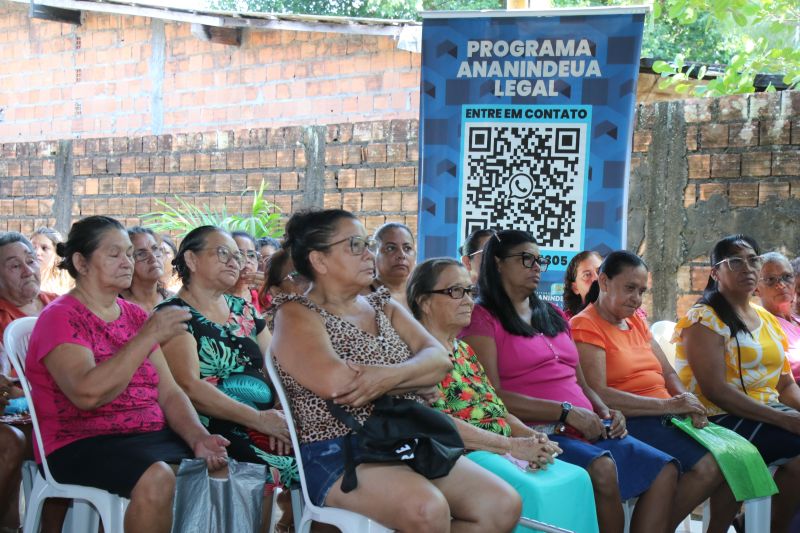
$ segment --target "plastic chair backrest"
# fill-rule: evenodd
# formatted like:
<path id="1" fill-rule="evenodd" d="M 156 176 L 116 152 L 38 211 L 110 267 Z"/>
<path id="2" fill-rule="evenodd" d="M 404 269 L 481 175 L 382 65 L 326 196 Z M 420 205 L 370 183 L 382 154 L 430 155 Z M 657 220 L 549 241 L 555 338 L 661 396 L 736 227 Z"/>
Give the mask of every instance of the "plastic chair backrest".
<path id="1" fill-rule="evenodd" d="M 297 463 L 299 478 L 304 501 L 306 506 L 313 510 L 320 510 L 319 506 L 313 504 L 308 494 L 306 484 L 302 459 L 300 451 L 300 444 L 292 413 L 291 406 L 280 377 L 277 370 L 270 350 L 265 355 L 265 363 L 270 379 L 277 394 L 285 416 L 285 420 L 289 431 L 292 443 L 293 451 Z"/>
<path id="2" fill-rule="evenodd" d="M 656 322 L 652 325 L 650 329 L 654 339 L 658 344 L 672 366 L 675 366 L 676 348 L 675 344 L 670 342 L 676 325 L 675 322 L 665 320 Z"/>
<path id="3" fill-rule="evenodd" d="M 13 321 L 6 327 L 3 338 L 3 343 L 10 361 L 16 372 L 27 401 L 32 422 L 35 439 L 47 482 L 57 486 L 61 485 L 52 478 L 45 455 L 37 416 L 32 398 L 30 385 L 25 375 L 25 365 L 30 338 L 38 317 L 25 317 Z"/>

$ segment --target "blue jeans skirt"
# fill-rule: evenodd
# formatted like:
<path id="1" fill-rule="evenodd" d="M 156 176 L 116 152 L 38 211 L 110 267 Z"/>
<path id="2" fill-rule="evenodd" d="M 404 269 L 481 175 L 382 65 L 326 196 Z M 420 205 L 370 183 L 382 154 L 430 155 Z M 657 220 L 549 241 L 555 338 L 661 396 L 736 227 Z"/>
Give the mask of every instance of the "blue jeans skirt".
<path id="1" fill-rule="evenodd" d="M 323 505 L 329 491 L 336 481 L 344 475 L 344 438 L 350 438 L 355 461 L 358 463 L 360 452 L 357 446 L 355 437 L 350 435 L 306 444 L 301 444 L 300 448 L 306 483 L 306 487 L 312 503 L 319 506 Z"/>
<path id="2" fill-rule="evenodd" d="M 610 456 L 616 465 L 618 482 L 621 496 L 623 501 L 640 495 L 649 489 L 652 483 L 666 465 L 676 459 L 653 447 L 630 436 L 619 439 L 602 439 L 592 443 L 568 436 L 552 434 L 548 438 L 558 443 L 564 453 L 557 459 L 586 468 L 596 459 L 603 456 Z"/>
<path id="3" fill-rule="evenodd" d="M 691 470 L 697 462 L 705 456 L 709 451 L 687 434 L 668 422 L 664 423 L 661 416 L 642 416 L 626 418 L 626 426 L 630 435 L 643 442 L 673 457 L 678 461 L 681 473 L 685 473 Z"/>

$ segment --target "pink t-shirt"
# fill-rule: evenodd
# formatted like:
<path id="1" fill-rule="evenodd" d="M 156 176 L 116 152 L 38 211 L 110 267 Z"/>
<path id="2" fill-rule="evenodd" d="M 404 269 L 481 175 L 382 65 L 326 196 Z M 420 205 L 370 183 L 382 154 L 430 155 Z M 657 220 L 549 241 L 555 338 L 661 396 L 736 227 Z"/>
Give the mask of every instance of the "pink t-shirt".
<path id="1" fill-rule="evenodd" d="M 800 316 L 793 315 L 794 322 L 791 322 L 779 316 L 775 316 L 783 331 L 786 335 L 788 340 L 788 350 L 786 354 L 790 362 L 793 376 L 796 381 L 800 380 L 800 324 Z"/>
<path id="2" fill-rule="evenodd" d="M 497 365 L 501 388 L 513 392 L 541 399 L 553 400 L 560 402 L 567 401 L 574 405 L 592 410 L 592 406 L 577 381 L 576 373 L 579 357 L 577 349 L 568 330 L 553 337 L 547 337 L 541 334 L 530 337 L 514 335 L 505 330 L 499 320 L 481 305 L 476 305 L 473 311 L 470 325 L 460 332 L 460 337 L 477 336 L 494 338 L 497 352 Z"/>
<path id="3" fill-rule="evenodd" d="M 105 322 L 72 296 L 63 294 L 43 310 L 32 333 L 26 361 L 26 375 L 32 387 L 32 396 L 38 419 L 46 455 L 66 445 L 81 439 L 102 435 L 136 433 L 162 430 L 165 425 L 165 418 L 158 402 L 159 376 L 153 364 L 147 358 L 134 374 L 127 388 L 112 401 L 96 409 L 88 411 L 79 409 L 62 393 L 42 361 L 54 349 L 63 344 L 73 344 L 91 349 L 97 363 L 109 359 L 136 334 L 147 319 L 147 313 L 138 306 L 118 298 L 121 314 L 114 322 Z"/>

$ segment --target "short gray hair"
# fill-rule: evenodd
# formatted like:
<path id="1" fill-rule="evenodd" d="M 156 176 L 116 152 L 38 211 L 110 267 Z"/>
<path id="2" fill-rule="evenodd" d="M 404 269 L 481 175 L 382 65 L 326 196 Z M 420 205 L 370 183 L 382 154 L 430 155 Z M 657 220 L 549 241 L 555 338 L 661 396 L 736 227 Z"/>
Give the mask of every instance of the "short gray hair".
<path id="1" fill-rule="evenodd" d="M 771 251 L 773 252 L 768 252 L 761 255 L 762 260 L 764 265 L 771 263 L 783 263 L 787 264 L 796 271 L 794 268 L 794 266 L 786 256 L 781 253 L 776 251 Z"/>
<path id="2" fill-rule="evenodd" d="M 34 248 L 30 241 L 23 235 L 18 232 L 10 231 L 0 233 L 0 248 L 10 244 L 20 242 L 27 247 L 31 254 L 35 254 Z"/>

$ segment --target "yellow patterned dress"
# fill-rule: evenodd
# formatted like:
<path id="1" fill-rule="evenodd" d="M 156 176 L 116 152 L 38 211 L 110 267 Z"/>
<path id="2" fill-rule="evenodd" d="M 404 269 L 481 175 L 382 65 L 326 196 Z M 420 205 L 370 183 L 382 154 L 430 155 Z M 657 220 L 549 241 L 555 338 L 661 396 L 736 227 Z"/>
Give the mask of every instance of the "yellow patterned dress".
<path id="1" fill-rule="evenodd" d="M 760 325 L 749 335 L 745 332 L 739 332 L 736 337 L 731 337 L 730 329 L 720 319 L 710 306 L 696 303 L 676 325 L 672 341 L 676 343 L 676 371 L 687 390 L 695 394 L 707 408 L 709 416 L 721 414 L 725 412 L 705 397 L 688 363 L 681 332 L 697 322 L 723 337 L 725 348 L 725 382 L 741 390 L 743 386 L 747 395 L 762 404 L 774 404 L 779 402 L 777 384 L 781 374 L 791 374 L 790 362 L 786 356 L 788 341 L 775 317 L 763 308 L 754 304 L 750 304 L 760 318 Z"/>

